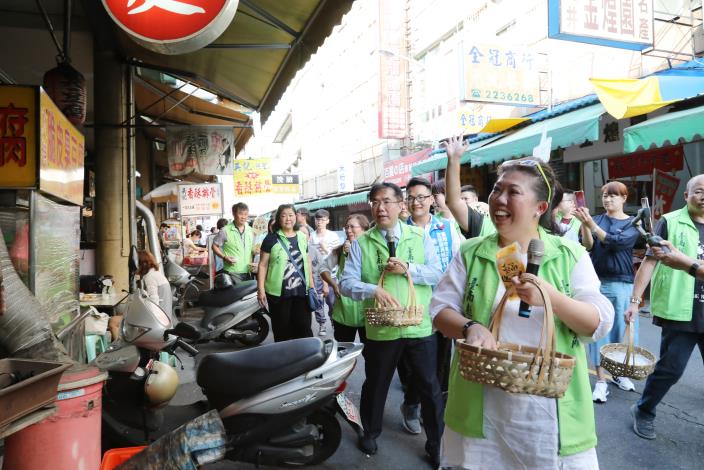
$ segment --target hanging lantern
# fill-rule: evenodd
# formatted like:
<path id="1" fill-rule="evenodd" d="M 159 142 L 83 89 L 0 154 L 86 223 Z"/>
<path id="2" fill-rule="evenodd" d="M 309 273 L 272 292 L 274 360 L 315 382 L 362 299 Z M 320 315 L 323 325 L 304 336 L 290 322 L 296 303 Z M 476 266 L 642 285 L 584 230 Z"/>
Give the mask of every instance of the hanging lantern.
<path id="1" fill-rule="evenodd" d="M 59 62 L 57 67 L 46 72 L 43 78 L 43 86 L 47 93 L 58 107 L 73 125 L 79 126 L 85 123 L 87 103 L 86 82 L 84 76 L 67 62 Z"/>

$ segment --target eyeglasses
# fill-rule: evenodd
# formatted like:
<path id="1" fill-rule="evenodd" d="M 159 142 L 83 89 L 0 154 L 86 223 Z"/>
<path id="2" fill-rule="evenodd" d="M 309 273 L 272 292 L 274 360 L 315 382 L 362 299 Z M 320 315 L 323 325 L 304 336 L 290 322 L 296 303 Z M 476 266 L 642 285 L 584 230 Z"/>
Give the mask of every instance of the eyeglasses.
<path id="1" fill-rule="evenodd" d="M 377 200 L 369 201 L 369 203 L 372 209 L 375 209 L 381 206 L 388 207 L 389 207 L 393 204 L 400 204 L 402 201 L 385 199 L 381 201 Z"/>
<path id="2" fill-rule="evenodd" d="M 407 200 L 408 204 L 411 205 L 415 202 L 417 201 L 418 203 L 423 204 L 424 202 L 433 197 L 430 195 L 420 195 L 415 197 L 411 196 L 407 196 L 406 200 Z"/>
<path id="3" fill-rule="evenodd" d="M 548 204 L 550 204 L 552 200 L 552 188 L 549 182 L 547 177 L 542 168 L 539 161 L 532 159 L 525 159 L 523 160 L 512 160 L 504 162 L 500 165 L 501 167 L 508 166 L 518 165 L 519 166 L 536 167 L 541 175 L 545 183 L 548 190 Z"/>

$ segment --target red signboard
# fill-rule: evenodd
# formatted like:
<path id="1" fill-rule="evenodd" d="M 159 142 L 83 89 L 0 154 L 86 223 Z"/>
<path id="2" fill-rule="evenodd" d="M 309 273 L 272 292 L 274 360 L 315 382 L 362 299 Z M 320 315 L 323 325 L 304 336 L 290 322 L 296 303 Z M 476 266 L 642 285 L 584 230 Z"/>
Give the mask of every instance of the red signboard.
<path id="1" fill-rule="evenodd" d="M 412 176 L 412 169 L 415 165 L 420 163 L 428 158 L 431 149 L 427 149 L 384 163 L 384 181 L 392 183 L 402 187 L 405 186 Z"/>
<path id="2" fill-rule="evenodd" d="M 626 177 L 652 174 L 653 170 L 656 169 L 667 172 L 682 170 L 684 163 L 684 155 L 682 145 L 633 153 L 626 156 L 608 159 L 609 178 L 614 179 Z"/>
<path id="3" fill-rule="evenodd" d="M 661 171 L 656 168 L 653 172 L 653 197 L 652 216 L 653 220 L 658 220 L 664 214 L 669 212 L 675 197 L 677 189 L 679 186 L 680 180 L 677 178 Z"/>
<path id="4" fill-rule="evenodd" d="M 238 6 L 238 0 L 210 0 L 206 2 L 194 0 L 102 0 L 105 8 L 113 20 L 137 42 L 147 48 L 164 54 L 179 54 L 194 51 L 208 44 L 218 37 L 231 23 Z"/>

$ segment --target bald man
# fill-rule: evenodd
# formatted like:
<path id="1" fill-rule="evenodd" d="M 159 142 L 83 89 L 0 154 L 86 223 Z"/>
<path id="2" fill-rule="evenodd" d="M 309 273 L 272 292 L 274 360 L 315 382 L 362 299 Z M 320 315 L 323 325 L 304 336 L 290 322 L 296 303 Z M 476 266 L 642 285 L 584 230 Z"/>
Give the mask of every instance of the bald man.
<path id="1" fill-rule="evenodd" d="M 654 324 L 662 328 L 661 335 L 660 357 L 653 372 L 648 378 L 641 399 L 631 407 L 634 433 L 645 439 L 656 439 L 654 422 L 657 406 L 669 390 L 681 377 L 696 344 L 704 356 L 704 174 L 689 179 L 684 196 L 687 206 L 664 215 L 660 220 L 655 232 L 666 240 L 663 244 L 668 248 L 667 252 L 660 247 L 652 246 L 636 275 L 630 305 L 624 315 L 627 322 L 637 315 L 641 297 L 652 276 L 651 295 L 651 308 Z"/>

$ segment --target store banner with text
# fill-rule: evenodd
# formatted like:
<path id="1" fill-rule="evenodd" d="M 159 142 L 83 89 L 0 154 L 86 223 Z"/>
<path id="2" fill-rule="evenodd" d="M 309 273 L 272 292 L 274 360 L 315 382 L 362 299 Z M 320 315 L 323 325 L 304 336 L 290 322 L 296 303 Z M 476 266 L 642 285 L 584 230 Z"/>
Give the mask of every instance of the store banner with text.
<path id="1" fill-rule="evenodd" d="M 179 208 L 181 217 L 201 215 L 223 215 L 223 202 L 222 185 L 219 183 L 207 183 L 205 184 L 187 184 L 179 185 L 178 190 L 178 194 Z"/>
<path id="2" fill-rule="evenodd" d="M 395 184 L 402 187 L 406 185 L 412 176 L 412 168 L 416 165 L 426 160 L 430 153 L 431 149 L 427 149 L 392 160 L 384 163 L 384 182 L 394 183 Z"/>
<path id="3" fill-rule="evenodd" d="M 378 131 L 379 138 L 390 138 L 401 139 L 408 136 L 408 109 L 407 105 L 408 97 L 407 83 L 408 63 L 406 39 L 406 0 L 379 0 L 379 49 L 380 71 L 379 78 Z"/>
<path id="4" fill-rule="evenodd" d="M 540 106 L 540 92 L 539 57 L 529 49 L 522 47 L 477 42 L 471 39 L 465 39 L 463 47 L 463 100 L 468 101 L 488 102 L 520 106 Z"/>
<path id="5" fill-rule="evenodd" d="M 633 153 L 625 156 L 608 159 L 608 174 L 611 179 L 652 174 L 654 169 L 658 169 L 662 171 L 671 172 L 682 170 L 684 165 L 684 153 L 682 145 L 678 145 L 673 147 L 668 147 Z"/>
<path id="6" fill-rule="evenodd" d="M 0 188 L 27 188 L 36 186 L 37 119 L 36 88 L 11 86 L 0 86 Z"/>
<path id="7" fill-rule="evenodd" d="M 300 184 L 299 175 L 295 174 L 284 174 L 282 175 L 272 175 L 272 193 L 283 194 L 300 194 Z"/>
<path id="8" fill-rule="evenodd" d="M 167 151 L 170 176 L 183 176 L 194 172 L 204 175 L 222 175 L 231 174 L 233 170 L 234 148 L 234 136 L 232 128 L 227 126 L 184 126 L 182 127 L 167 127 Z"/>
<path id="9" fill-rule="evenodd" d="M 653 0 L 548 0 L 548 34 L 550 38 L 567 40 L 603 46 L 635 50 L 642 50 L 653 45 L 654 37 L 654 29 Z"/>
<path id="10" fill-rule="evenodd" d="M 258 158 L 260 159 L 238 160 L 234 161 L 234 175 L 235 195 L 239 196 L 267 194 L 272 192 L 272 183 L 271 162 L 271 158 Z"/>
<path id="11" fill-rule="evenodd" d="M 653 169 L 653 197 L 652 216 L 653 220 L 659 220 L 662 216 L 670 211 L 680 182 L 679 178 L 670 175 L 657 169 Z"/>

